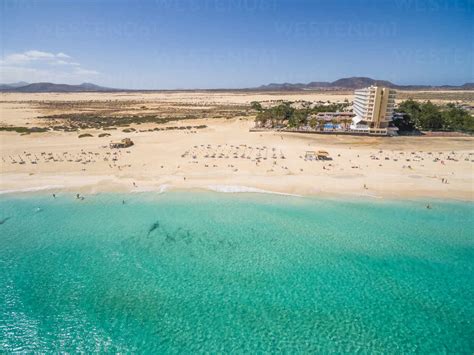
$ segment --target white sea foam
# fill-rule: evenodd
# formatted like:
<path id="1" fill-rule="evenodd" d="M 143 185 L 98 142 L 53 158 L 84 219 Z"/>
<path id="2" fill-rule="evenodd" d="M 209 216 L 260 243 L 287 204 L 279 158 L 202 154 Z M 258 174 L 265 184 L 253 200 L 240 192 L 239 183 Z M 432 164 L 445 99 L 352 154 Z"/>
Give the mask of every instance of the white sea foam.
<path id="1" fill-rule="evenodd" d="M 172 186 L 168 184 L 163 184 L 158 186 L 158 188 L 155 186 L 150 186 L 140 187 L 135 189 L 130 192 L 135 193 L 154 192 L 158 192 L 159 194 L 163 193 L 168 190 Z"/>
<path id="2" fill-rule="evenodd" d="M 164 184 L 160 185 L 158 192 L 161 193 L 163 193 L 169 189 L 171 185 L 167 184 Z"/>
<path id="3" fill-rule="evenodd" d="M 32 187 L 20 189 L 4 190 L 0 190 L 0 195 L 5 194 L 16 193 L 29 192 L 42 191 L 46 190 L 61 189 L 65 187 L 62 185 L 46 185 L 44 186 Z"/>
<path id="4" fill-rule="evenodd" d="M 279 195 L 292 196 L 301 197 L 301 195 L 272 191 L 260 189 L 251 187 L 234 185 L 210 185 L 206 187 L 208 188 L 208 189 L 213 191 L 227 193 L 257 193 L 274 194 Z"/>

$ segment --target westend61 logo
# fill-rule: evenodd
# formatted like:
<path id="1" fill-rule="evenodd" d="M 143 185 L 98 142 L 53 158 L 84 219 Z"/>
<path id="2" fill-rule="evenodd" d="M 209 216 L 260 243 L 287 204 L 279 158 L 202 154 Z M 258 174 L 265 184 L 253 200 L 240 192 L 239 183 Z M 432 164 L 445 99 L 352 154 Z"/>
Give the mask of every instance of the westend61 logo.
<path id="1" fill-rule="evenodd" d="M 312 22 L 276 22 L 274 26 L 276 33 L 288 37 L 297 38 L 328 37 L 345 38 L 380 38 L 395 37 L 398 33 L 398 27 L 396 22 L 356 22 L 334 21 L 324 21 L 320 22 L 314 21 Z"/>
<path id="2" fill-rule="evenodd" d="M 224 49 L 218 51 L 214 50 L 208 50 L 204 49 L 200 50 L 184 50 L 172 54 L 166 51 L 152 51 L 150 52 L 153 57 L 155 62 L 163 65 L 178 64 L 183 66 L 190 63 L 194 65 L 211 65 L 228 64 L 232 63 L 238 65 L 246 66 L 263 64 L 270 65 L 278 62 L 278 52 L 274 49 L 239 48 L 234 50 Z"/>
<path id="3" fill-rule="evenodd" d="M 277 0 L 154 0 L 154 4 L 159 7 L 157 8 L 182 11 L 184 12 L 188 11 L 192 12 L 195 11 L 210 10 L 224 12 L 241 11 L 254 12 L 271 11 L 277 9 Z"/>
<path id="4" fill-rule="evenodd" d="M 390 56 L 395 62 L 419 65 L 433 64 L 442 65 L 459 65 L 468 63 L 472 63 L 473 58 L 473 54 L 469 51 L 456 48 L 443 48 L 427 50 L 419 49 L 393 48 Z"/>
<path id="5" fill-rule="evenodd" d="M 25 9 L 38 8 L 41 4 L 41 0 L 0 0 L 0 8 L 5 11 L 10 10 L 18 10 Z"/>
<path id="6" fill-rule="evenodd" d="M 406 0 L 396 0 L 395 4 L 398 9 L 411 10 L 423 12 L 431 12 L 453 10 L 465 11 L 468 10 L 472 11 L 474 7 L 474 2 L 471 0 Z"/>
<path id="7" fill-rule="evenodd" d="M 63 23 L 59 24 L 55 23 L 43 23 L 34 25 L 36 33 L 58 38 L 65 38 L 70 35 L 79 33 L 86 34 L 92 38 L 100 38 L 110 36 L 128 38 L 132 38 L 136 36 L 140 36 L 143 38 L 150 38 L 163 31 L 163 25 L 160 23 L 147 23 L 131 22 L 115 23 L 109 22 L 105 21 L 82 21 L 67 23 Z"/>

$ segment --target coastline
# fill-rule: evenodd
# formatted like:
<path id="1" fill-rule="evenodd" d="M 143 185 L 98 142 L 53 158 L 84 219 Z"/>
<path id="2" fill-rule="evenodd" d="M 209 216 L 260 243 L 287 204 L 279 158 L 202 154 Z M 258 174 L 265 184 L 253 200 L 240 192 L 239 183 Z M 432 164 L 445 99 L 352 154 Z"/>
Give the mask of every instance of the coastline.
<path id="1" fill-rule="evenodd" d="M 86 178 L 79 176 L 69 177 L 66 181 L 63 176 L 50 176 L 43 179 L 44 184 L 40 184 L 41 179 L 35 179 L 36 184 L 23 182 L 17 176 L 15 180 L 16 187 L 0 188 L 0 198 L 15 195 L 76 194 L 86 195 L 111 194 L 142 194 L 146 193 L 161 194 L 169 192 L 211 192 L 221 194 L 256 194 L 294 197 L 299 198 L 348 199 L 408 201 L 432 200 L 441 201 L 466 202 L 470 203 L 474 202 L 473 192 L 459 191 L 447 191 L 425 190 L 412 191 L 376 190 L 346 189 L 342 191 L 332 188 L 324 190 L 315 190 L 303 185 L 298 188 L 288 185 L 286 189 L 279 184 L 256 184 L 227 180 L 225 184 L 221 181 L 209 179 L 204 181 L 171 182 L 170 180 L 153 182 L 134 179 L 119 179 L 113 176 L 90 176 Z M 2 176 L 2 186 L 5 181 L 5 176 Z M 135 181 L 136 187 L 132 186 Z"/>
<path id="2" fill-rule="evenodd" d="M 474 137 L 367 137 L 332 135 L 308 135 L 289 132 L 249 132 L 254 125 L 253 118 L 236 116 L 227 118 L 218 115 L 215 106 L 220 105 L 230 110 L 257 99 L 275 100 L 288 98 L 282 94 L 274 97 L 254 94 L 199 95 L 183 94 L 141 96 L 137 94 L 126 98 L 99 96 L 94 104 L 106 107 L 111 104 L 104 99 L 117 99 L 123 106 L 121 116 L 136 111 L 144 103 L 157 112 L 167 112 L 171 104 L 175 113 L 206 109 L 212 111 L 207 118 L 177 120 L 162 124 L 143 123 L 129 126 L 135 130 L 117 128 L 105 131 L 97 128 L 87 128 L 74 132 L 52 131 L 22 135 L 12 132 L 0 132 L 0 195 L 41 191 L 62 191 L 86 194 L 105 192 L 124 193 L 189 189 L 216 190 L 229 193 L 270 193 L 309 196 L 343 196 L 376 199 L 440 199 L 474 201 Z M 61 95 L 19 95 L 5 95 L 1 108 L 9 124 L 24 126 L 49 125 L 40 116 L 70 112 L 62 107 L 72 103 L 88 110 L 94 95 L 82 94 L 68 95 L 67 100 Z M 125 149 L 111 149 L 108 143 L 130 137 L 135 145 Z M 329 152 L 330 160 L 307 159 L 307 153 L 313 153 L 321 150 Z M 305 99 L 317 100 L 330 99 L 319 94 L 308 94 Z M 333 95 L 332 100 L 342 100 L 344 95 Z M 25 103 L 26 97 L 37 101 Z M 186 127 L 205 126 L 199 130 Z M 46 100 L 41 105 L 38 100 Z"/>

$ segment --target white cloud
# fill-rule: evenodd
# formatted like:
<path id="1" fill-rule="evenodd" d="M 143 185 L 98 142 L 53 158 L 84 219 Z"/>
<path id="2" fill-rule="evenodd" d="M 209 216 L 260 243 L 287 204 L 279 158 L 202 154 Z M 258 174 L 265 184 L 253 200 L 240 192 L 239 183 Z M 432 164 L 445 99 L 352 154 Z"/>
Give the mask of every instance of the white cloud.
<path id="1" fill-rule="evenodd" d="M 71 58 L 70 56 L 61 52 L 57 54 L 57 57 L 60 58 Z"/>
<path id="2" fill-rule="evenodd" d="M 62 60 L 57 60 L 55 61 L 50 63 L 50 64 L 55 65 L 66 65 L 75 66 L 79 66 L 81 65 L 77 62 L 70 62 Z"/>
<path id="3" fill-rule="evenodd" d="M 75 83 L 93 80 L 93 78 L 100 74 L 97 71 L 83 68 L 79 62 L 72 61 L 72 57 L 62 52 L 56 54 L 37 50 L 31 50 L 21 53 L 12 53 L 5 56 L 0 60 L 0 82 L 4 83 L 9 82 L 25 81 L 30 82 L 41 81 L 45 81 L 63 83 Z"/>
<path id="4" fill-rule="evenodd" d="M 16 65 L 23 65 L 27 63 L 33 62 L 44 61 L 42 62 L 54 61 L 58 58 L 71 58 L 63 53 L 54 54 L 52 53 L 35 50 L 31 50 L 21 53 L 15 53 L 5 56 L 2 61 L 3 64 Z"/>
<path id="5" fill-rule="evenodd" d="M 96 70 L 91 70 L 80 68 L 75 68 L 74 72 L 79 75 L 99 75 L 99 72 L 95 71 Z"/>
<path id="6" fill-rule="evenodd" d="M 24 55 L 25 55 L 33 60 L 38 59 L 44 59 L 55 58 L 56 56 L 56 55 L 51 53 L 34 50 L 31 50 L 24 53 Z"/>

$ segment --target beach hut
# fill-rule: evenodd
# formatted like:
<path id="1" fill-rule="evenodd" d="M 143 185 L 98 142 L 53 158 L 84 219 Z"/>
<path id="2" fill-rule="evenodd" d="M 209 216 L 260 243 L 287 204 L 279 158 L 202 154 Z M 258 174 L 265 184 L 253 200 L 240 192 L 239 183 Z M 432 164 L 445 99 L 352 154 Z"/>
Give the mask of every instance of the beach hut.
<path id="1" fill-rule="evenodd" d="M 315 151 L 306 151 L 305 154 L 305 160 L 315 160 L 317 159 L 317 155 Z"/>
<path id="2" fill-rule="evenodd" d="M 331 160 L 331 159 L 328 152 L 323 150 L 320 150 L 317 152 L 317 156 L 318 160 Z"/>
<path id="3" fill-rule="evenodd" d="M 109 148 L 127 148 L 134 145 L 133 141 L 129 138 L 125 138 L 118 142 L 111 142 L 109 146 L 111 147 Z"/>

